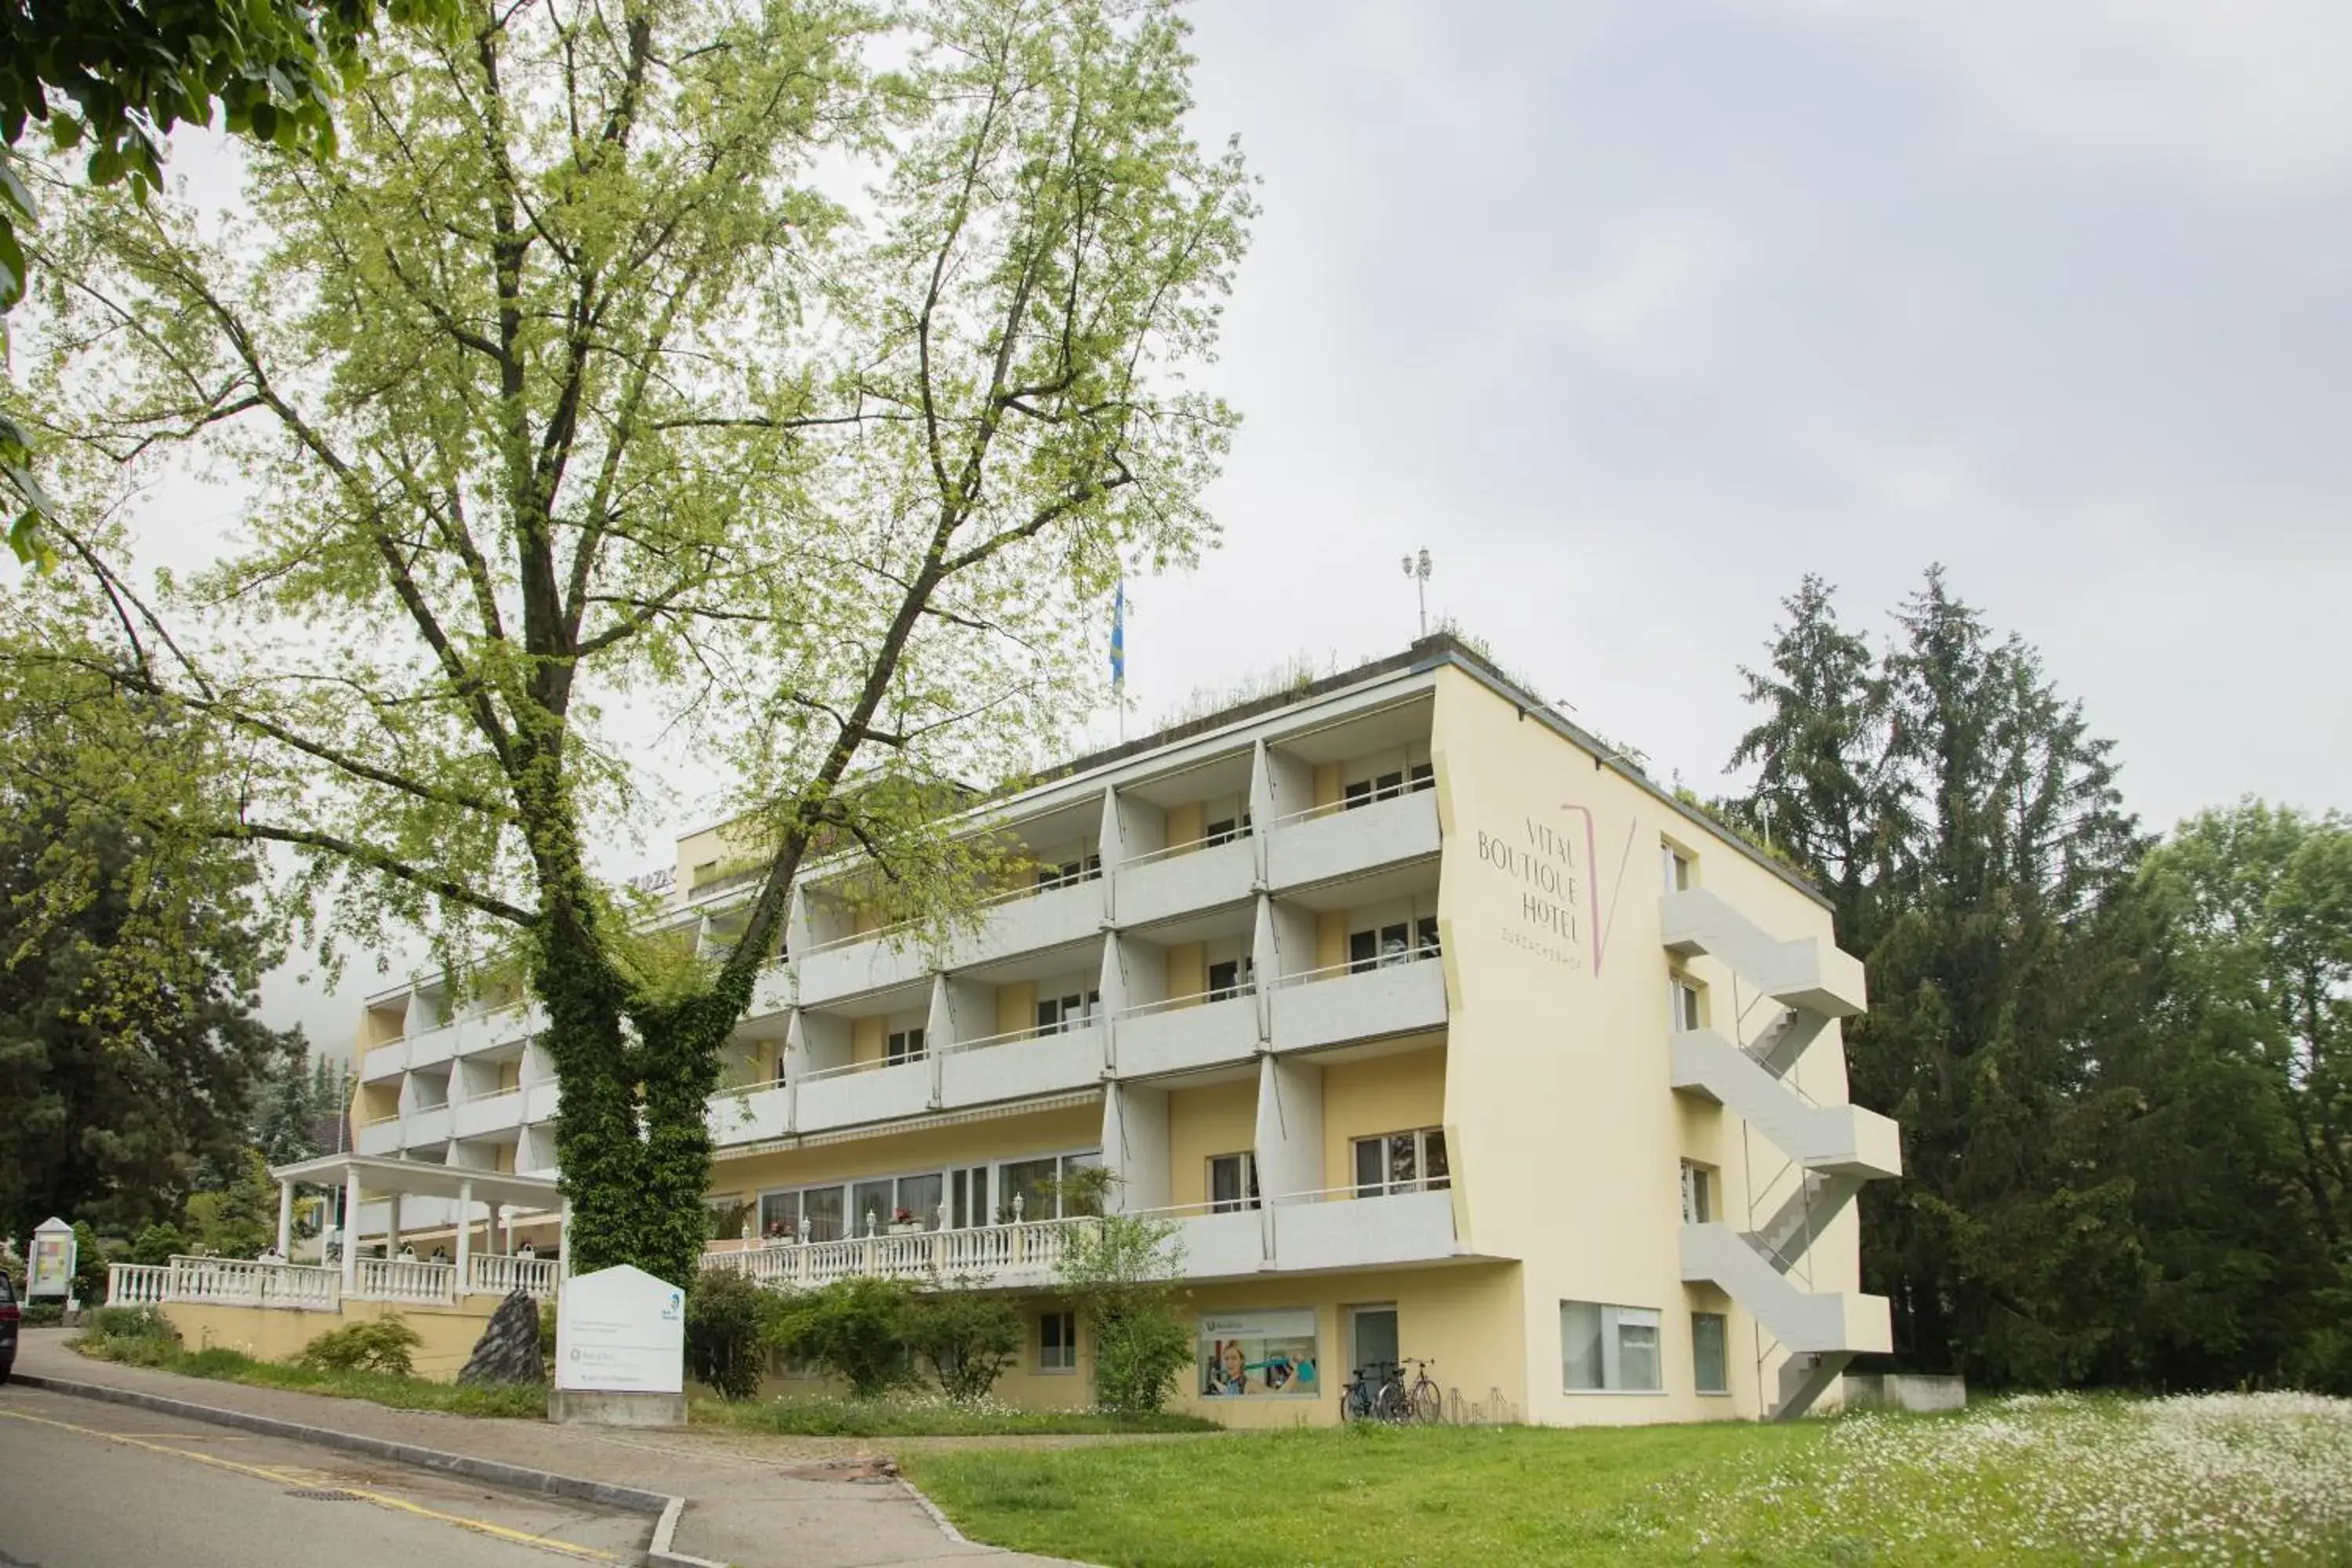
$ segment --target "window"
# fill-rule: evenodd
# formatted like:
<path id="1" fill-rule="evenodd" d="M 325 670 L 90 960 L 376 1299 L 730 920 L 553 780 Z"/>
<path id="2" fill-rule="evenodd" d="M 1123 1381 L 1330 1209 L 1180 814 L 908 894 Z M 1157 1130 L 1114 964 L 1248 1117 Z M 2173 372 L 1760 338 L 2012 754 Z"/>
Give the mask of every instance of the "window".
<path id="1" fill-rule="evenodd" d="M 1076 1370 L 1076 1337 L 1075 1313 L 1066 1312 L 1044 1312 L 1038 1319 L 1038 1338 L 1037 1370 L 1042 1373 L 1066 1373 Z"/>
<path id="2" fill-rule="evenodd" d="M 888 1033 L 886 1043 L 886 1058 L 888 1064 L 919 1061 L 925 1058 L 925 1028 L 919 1026 L 910 1027 Z"/>
<path id="3" fill-rule="evenodd" d="M 1561 1305 L 1563 1386 L 1570 1392 L 1659 1392 L 1661 1388 L 1658 1334 L 1660 1314 L 1655 1310 L 1570 1301 Z"/>
<path id="4" fill-rule="evenodd" d="M 1415 792 L 1433 787 L 1433 768 L 1429 763 L 1413 763 L 1408 770 L 1408 792 Z"/>
<path id="5" fill-rule="evenodd" d="M 1341 808 L 1350 810 L 1370 805 L 1374 796 L 1372 781 L 1367 780 L 1345 784 Z"/>
<path id="6" fill-rule="evenodd" d="M 1695 886 L 1695 861 L 1690 854 L 1670 841 L 1662 843 L 1664 891 L 1670 893 L 1685 890 Z"/>
<path id="7" fill-rule="evenodd" d="M 1257 1208 L 1260 1196 L 1254 1155 L 1250 1151 L 1213 1156 L 1208 1160 L 1208 1186 L 1211 1213 L 1222 1213 Z"/>
<path id="8" fill-rule="evenodd" d="M 1443 1128 L 1428 1128 L 1354 1140 L 1353 1148 L 1357 1196 L 1365 1197 L 1429 1189 L 1442 1189 L 1449 1185 L 1450 1173 Z"/>
<path id="9" fill-rule="evenodd" d="M 1080 1170 L 1100 1166 L 1099 1152 L 1090 1152 L 1005 1163 L 998 1167 L 996 1185 L 998 1223 L 1013 1222 L 1015 1199 L 1019 1198 L 1019 1217 L 1026 1223 L 1086 1213 L 1076 1201 L 1061 1194 L 1058 1184 Z"/>
<path id="10" fill-rule="evenodd" d="M 1221 845 L 1247 836 L 1252 830 L 1252 816 L 1246 811 L 1242 811 L 1237 818 L 1228 817 L 1208 823 L 1205 826 L 1202 842 L 1207 847 Z"/>
<path id="11" fill-rule="evenodd" d="M 1669 978 L 1670 1027 L 1676 1032 L 1695 1031 L 1702 1027 L 1703 1011 L 1701 988 L 1679 975 Z"/>
<path id="12" fill-rule="evenodd" d="M 1435 916 L 1419 917 L 1415 923 L 1416 934 L 1416 956 L 1433 958 L 1438 957 L 1441 952 L 1438 920 Z"/>
<path id="13" fill-rule="evenodd" d="M 1681 1169 L 1682 1194 L 1684 1219 L 1685 1224 L 1706 1224 L 1711 1221 L 1713 1215 L 1712 1173 L 1706 1167 L 1685 1162 Z"/>
<path id="14" fill-rule="evenodd" d="M 1699 1394 L 1728 1394 L 1726 1362 L 1727 1320 L 1724 1314 L 1694 1312 L 1691 1316 L 1696 1389 Z"/>
<path id="15" fill-rule="evenodd" d="M 1212 1001 L 1223 1000 L 1243 994 L 1252 987 L 1254 981 L 1254 959 L 1244 957 L 1235 960 L 1213 963 L 1207 966 L 1208 999 Z"/>
<path id="16" fill-rule="evenodd" d="M 1097 879 L 1102 874 L 1099 854 L 1087 854 L 1076 859 L 1041 867 L 1036 871 L 1036 887 L 1041 889 L 1071 886 Z"/>
<path id="17" fill-rule="evenodd" d="M 1399 921 L 1349 933 L 1349 967 L 1352 973 L 1439 954 L 1437 923 L 1433 917 L 1423 917 L 1411 922 Z"/>
<path id="18" fill-rule="evenodd" d="M 958 1229 L 988 1224 L 991 1214 L 989 1200 L 989 1166 L 961 1168 L 950 1173 L 950 1225 Z"/>
<path id="19" fill-rule="evenodd" d="M 1073 993 L 1040 999 L 1036 1007 L 1037 1031 L 1041 1036 L 1074 1030 L 1084 1026 L 1099 1002 L 1099 991 L 1089 990 L 1082 994 Z"/>
<path id="20" fill-rule="evenodd" d="M 794 1241 L 801 1239 L 804 1222 L 808 1240 L 816 1241 L 836 1240 L 845 1236 L 845 1188 L 835 1185 L 762 1194 L 760 1202 L 759 1221 L 761 1238 L 772 1241 Z"/>

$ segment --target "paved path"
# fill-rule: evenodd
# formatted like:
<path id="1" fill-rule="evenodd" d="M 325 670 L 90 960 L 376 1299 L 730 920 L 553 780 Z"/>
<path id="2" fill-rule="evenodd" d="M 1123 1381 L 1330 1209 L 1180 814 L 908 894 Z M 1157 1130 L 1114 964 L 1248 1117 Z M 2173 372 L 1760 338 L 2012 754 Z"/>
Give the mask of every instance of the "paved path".
<path id="1" fill-rule="evenodd" d="M 856 1454 L 878 1455 L 873 1445 L 845 1441 L 819 1447 L 787 1439 L 774 1446 L 745 1442 L 741 1434 L 619 1431 L 390 1409 L 369 1403 L 197 1379 L 89 1360 L 67 1348 L 68 1330 L 26 1330 L 16 1365 L 20 1372 L 121 1388 L 607 1483 L 685 1497 L 688 1506 L 672 1543 L 676 1551 L 744 1568 L 903 1568 L 985 1559 L 989 1568 L 1033 1568 L 1051 1562 L 965 1542 L 949 1536 L 908 1488 L 887 1478 L 855 1479 Z M 0 1389 L 0 1409 L 36 1390 Z"/>
<path id="2" fill-rule="evenodd" d="M 323 1561 L 352 1568 L 399 1568 L 427 1562 L 438 1568 L 552 1568 L 565 1562 L 623 1565 L 639 1561 L 652 1524 L 641 1515 L 491 1490 L 457 1479 L 143 1410 L 13 1387 L 0 1395 L 0 1562 L 10 1568 L 112 1568 L 167 1562 L 176 1568 L 316 1568 Z"/>

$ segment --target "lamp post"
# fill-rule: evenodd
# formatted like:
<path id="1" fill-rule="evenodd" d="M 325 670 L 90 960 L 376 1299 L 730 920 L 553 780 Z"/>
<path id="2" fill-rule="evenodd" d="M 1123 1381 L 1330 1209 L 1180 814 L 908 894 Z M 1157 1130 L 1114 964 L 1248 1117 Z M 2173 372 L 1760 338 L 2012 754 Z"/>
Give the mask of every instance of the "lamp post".
<path id="1" fill-rule="evenodd" d="M 1427 634 L 1426 596 L 1426 584 L 1431 576 L 1433 568 L 1432 557 L 1426 547 L 1423 547 L 1416 557 L 1408 553 L 1402 561 L 1403 574 L 1415 581 L 1419 605 L 1419 636 L 1425 637 Z"/>

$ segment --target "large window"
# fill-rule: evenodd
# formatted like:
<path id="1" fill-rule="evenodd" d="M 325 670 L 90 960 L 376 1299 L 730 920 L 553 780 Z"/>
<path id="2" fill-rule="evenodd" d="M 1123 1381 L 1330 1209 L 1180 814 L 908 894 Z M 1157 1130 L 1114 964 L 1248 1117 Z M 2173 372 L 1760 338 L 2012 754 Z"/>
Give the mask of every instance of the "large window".
<path id="1" fill-rule="evenodd" d="M 1099 992 L 1095 990 L 1075 991 L 1042 997 L 1036 1005 L 1037 1034 L 1047 1035 L 1075 1030 L 1085 1026 L 1099 1005 Z"/>
<path id="2" fill-rule="evenodd" d="M 1013 1194 L 1022 1194 L 1024 1220 L 1048 1219 L 1081 1212 L 1075 1200 L 1059 1197 L 1058 1184 L 1075 1172 L 1100 1163 L 1098 1152 L 1086 1152 L 1023 1161 L 898 1173 L 766 1193 L 759 1200 L 758 1221 L 761 1237 L 769 1241 L 828 1241 L 866 1235 L 886 1233 L 895 1226 L 933 1230 L 1011 1223 Z"/>
<path id="3" fill-rule="evenodd" d="M 762 1194 L 760 1202 L 761 1236 L 767 1240 L 793 1241 L 805 1237 L 812 1241 L 837 1240 L 848 1235 L 845 1188 L 837 1184 Z"/>
<path id="4" fill-rule="evenodd" d="M 1433 915 L 1407 921 L 1388 921 L 1368 929 L 1350 931 L 1348 963 L 1351 973 L 1440 955 L 1438 922 Z"/>
<path id="5" fill-rule="evenodd" d="M 1211 1156 L 1208 1162 L 1208 1188 L 1212 1213 L 1222 1213 L 1257 1208 L 1260 1195 L 1253 1152 Z"/>
<path id="6" fill-rule="evenodd" d="M 1447 1187 L 1451 1184 L 1444 1129 L 1433 1127 L 1358 1139 L 1353 1143 L 1356 1194 L 1360 1197 Z"/>
<path id="7" fill-rule="evenodd" d="M 1019 1198 L 1018 1215 L 1024 1222 L 1066 1217 L 1087 1212 L 1076 1199 L 1062 1191 L 1062 1184 L 1077 1172 L 1100 1165 L 1099 1152 L 1087 1152 L 1005 1163 L 998 1168 L 998 1223 L 1013 1223 L 1015 1214 L 1014 1198 Z"/>
<path id="8" fill-rule="evenodd" d="M 1724 1314 L 1695 1312 L 1691 1315 L 1696 1388 L 1697 1393 L 1717 1394 L 1728 1393 L 1726 1363 L 1727 1320 Z"/>
<path id="9" fill-rule="evenodd" d="M 1075 1313 L 1064 1311 L 1042 1313 L 1038 1321 L 1038 1340 L 1037 1370 L 1042 1373 L 1066 1373 L 1076 1370 L 1076 1332 Z"/>
<path id="10" fill-rule="evenodd" d="M 1375 801 L 1391 799 L 1402 795 L 1433 787 L 1433 769 L 1429 763 L 1415 763 L 1403 769 L 1379 773 L 1370 778 L 1348 783 L 1343 789 L 1342 805 L 1344 809 L 1353 809 L 1370 805 Z"/>
<path id="11" fill-rule="evenodd" d="M 1570 1392 L 1659 1392 L 1662 1388 L 1659 1347 L 1660 1312 L 1652 1309 L 1570 1301 L 1561 1304 L 1563 1385 Z"/>

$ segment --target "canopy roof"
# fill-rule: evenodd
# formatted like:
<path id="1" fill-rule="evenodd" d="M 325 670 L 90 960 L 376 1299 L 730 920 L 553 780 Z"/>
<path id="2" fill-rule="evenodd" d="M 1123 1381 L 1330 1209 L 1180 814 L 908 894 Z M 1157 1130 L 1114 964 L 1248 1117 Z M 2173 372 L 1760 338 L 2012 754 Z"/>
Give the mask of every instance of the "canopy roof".
<path id="1" fill-rule="evenodd" d="M 330 1154 L 271 1167 L 271 1177 L 279 1181 L 340 1187 L 354 1175 L 363 1197 L 414 1195 L 457 1199 L 468 1194 L 473 1202 L 551 1211 L 562 1205 L 558 1184 L 553 1178 L 399 1159 L 347 1154 Z"/>

